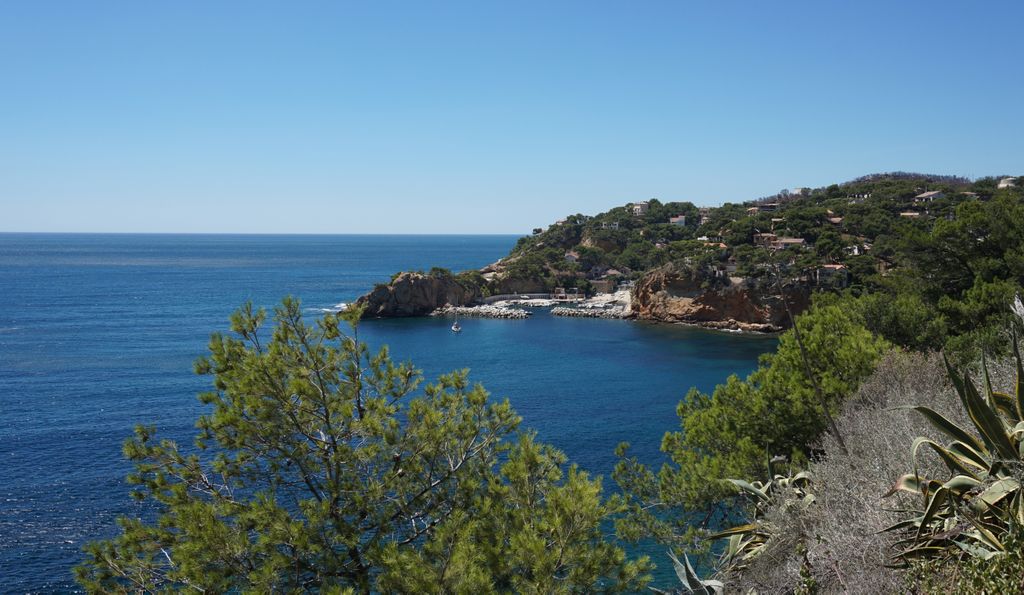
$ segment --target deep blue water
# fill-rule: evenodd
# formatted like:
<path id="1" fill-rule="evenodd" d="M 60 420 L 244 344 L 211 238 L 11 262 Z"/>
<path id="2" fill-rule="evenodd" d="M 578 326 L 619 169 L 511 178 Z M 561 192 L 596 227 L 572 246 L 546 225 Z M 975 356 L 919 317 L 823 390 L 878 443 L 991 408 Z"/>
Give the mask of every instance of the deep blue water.
<path id="1" fill-rule="evenodd" d="M 270 308 L 287 294 L 299 297 L 311 316 L 340 302 L 349 302 L 396 271 L 441 266 L 456 270 L 480 267 L 503 256 L 515 242 L 515 236 L 289 236 L 0 234 L 0 592 L 60 592 L 74 589 L 69 568 L 79 561 L 84 542 L 113 535 L 116 516 L 134 510 L 123 479 L 129 467 L 120 455 L 120 445 L 138 423 L 156 424 L 160 434 L 190 444 L 196 417 L 204 411 L 194 396 L 208 387 L 209 379 L 191 374 L 192 361 L 204 354 L 211 331 L 226 330 L 229 313 L 246 300 Z M 755 366 L 758 354 L 774 349 L 775 339 L 710 332 L 691 328 L 620 321 L 552 317 L 541 311 L 524 321 L 466 319 L 460 336 L 447 332 L 448 321 L 428 319 L 366 321 L 359 334 L 373 346 L 388 344 L 395 359 L 411 360 L 430 377 L 464 367 L 496 397 L 509 399 L 525 423 L 587 470 L 607 477 L 614 463 L 613 447 L 625 439 L 642 459 L 658 463 L 660 436 L 679 425 L 673 409 L 691 385 L 707 391 L 733 373 L 745 374 Z"/>

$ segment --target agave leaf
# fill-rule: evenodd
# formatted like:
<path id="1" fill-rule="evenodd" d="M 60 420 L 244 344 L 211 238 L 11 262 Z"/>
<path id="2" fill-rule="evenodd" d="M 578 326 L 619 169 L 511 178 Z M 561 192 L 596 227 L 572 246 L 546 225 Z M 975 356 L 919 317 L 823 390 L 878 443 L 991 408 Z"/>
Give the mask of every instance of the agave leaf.
<path id="1" fill-rule="evenodd" d="M 943 484 L 942 487 L 959 496 L 961 494 L 982 485 L 982 482 L 973 477 L 963 475 L 959 475 L 952 478 Z"/>
<path id="2" fill-rule="evenodd" d="M 1004 423 L 1000 417 L 986 401 L 981 397 L 967 373 L 964 378 L 965 397 L 968 413 L 989 449 L 995 451 L 1003 459 L 1019 459 L 1019 454 L 1012 444 L 1007 433 Z"/>
<path id="3" fill-rule="evenodd" d="M 883 497 L 888 497 L 899 491 L 903 491 L 926 497 L 942 484 L 938 481 L 921 477 L 916 474 L 903 474 L 892 487 Z"/>
<path id="4" fill-rule="evenodd" d="M 997 391 L 993 391 L 991 394 L 991 398 L 996 410 L 1007 419 L 1014 419 L 1016 416 L 1016 410 L 1015 399 L 1003 392 Z"/>
<path id="5" fill-rule="evenodd" d="M 945 354 L 942 355 L 949 379 L 951 380 L 957 393 L 960 398 L 965 410 L 969 410 L 966 398 L 965 383 L 964 378 L 960 376 L 949 361 Z"/>
<path id="6" fill-rule="evenodd" d="M 983 544 L 988 547 L 1000 551 L 1005 551 L 1005 548 L 996 536 L 988 529 L 981 526 L 973 519 L 969 515 L 965 515 L 968 520 L 974 525 L 976 531 L 965 531 L 960 535 L 973 539 L 978 542 Z"/>
<path id="7" fill-rule="evenodd" d="M 725 479 L 737 487 L 743 492 L 753 495 L 759 499 L 766 502 L 770 501 L 770 497 L 768 496 L 766 488 L 759 489 L 759 488 L 746 481 L 737 479 Z"/>
<path id="8" fill-rule="evenodd" d="M 683 586 L 686 593 L 694 593 L 711 595 L 721 590 L 724 586 L 720 581 L 708 580 L 702 581 L 697 575 L 687 557 L 684 553 L 684 563 L 682 563 L 669 551 L 669 555 L 672 560 L 676 574 Z"/>
<path id="9" fill-rule="evenodd" d="M 1016 328 L 1013 328 L 1013 350 L 1017 373 L 1015 390 L 1017 419 L 1024 421 L 1024 368 L 1018 343 Z"/>
<path id="10" fill-rule="evenodd" d="M 1010 478 L 1005 478 L 995 482 L 974 498 L 971 500 L 971 508 L 974 509 L 975 503 L 982 502 L 990 506 L 994 505 L 1008 495 L 1019 492 L 1021 485 L 1016 479 Z M 976 511 L 981 513 L 981 510 Z"/>
<path id="11" fill-rule="evenodd" d="M 957 441 L 953 441 L 947 446 L 947 450 L 951 453 L 959 457 L 962 462 L 969 464 L 975 467 L 986 474 L 991 474 L 992 470 L 990 462 L 980 453 L 967 444 Z"/>
<path id="12" fill-rule="evenodd" d="M 974 544 L 961 542 L 962 541 L 953 541 L 954 545 L 971 556 L 987 561 L 993 557 L 1001 554 L 1002 552 L 990 550 Z"/>
<path id="13" fill-rule="evenodd" d="M 936 518 L 946 503 L 948 490 L 940 487 L 932 496 L 920 521 L 916 535 L 917 540 L 921 539 L 926 529 Z"/>
<path id="14" fill-rule="evenodd" d="M 974 465 L 973 461 L 965 461 L 961 459 L 960 455 L 955 454 L 936 442 L 925 437 L 917 437 L 912 444 L 912 454 L 917 468 L 917 453 L 919 448 L 923 445 L 930 446 L 943 461 L 950 470 L 955 473 L 960 473 L 965 475 L 976 476 L 976 472 L 969 467 L 968 464 Z"/>
<path id="15" fill-rule="evenodd" d="M 994 406 L 993 391 L 991 383 L 990 376 L 987 365 L 987 360 L 984 352 L 982 352 L 981 357 L 983 379 L 985 391 L 984 397 L 989 404 Z"/>
<path id="16" fill-rule="evenodd" d="M 928 545 L 912 548 L 911 548 L 902 552 L 897 555 L 898 558 L 908 559 L 915 558 L 932 558 L 945 553 L 947 548 L 942 546 Z"/>
<path id="17" fill-rule="evenodd" d="M 746 524 L 734 527 L 714 533 L 708 536 L 709 539 L 717 539 L 728 536 L 748 534 L 753 534 L 760 529 L 760 525 L 753 523 Z"/>
<path id="18" fill-rule="evenodd" d="M 910 408 L 922 414 L 936 428 L 951 438 L 969 445 L 975 450 L 981 452 L 987 452 L 984 445 L 974 436 L 942 415 L 930 408 L 925 406 L 915 406 Z"/>
<path id="19" fill-rule="evenodd" d="M 685 588 L 693 590 L 692 589 L 687 570 L 688 562 L 686 566 L 683 565 L 673 553 L 669 550 L 668 554 L 673 563 L 674 570 L 679 580 Z"/>

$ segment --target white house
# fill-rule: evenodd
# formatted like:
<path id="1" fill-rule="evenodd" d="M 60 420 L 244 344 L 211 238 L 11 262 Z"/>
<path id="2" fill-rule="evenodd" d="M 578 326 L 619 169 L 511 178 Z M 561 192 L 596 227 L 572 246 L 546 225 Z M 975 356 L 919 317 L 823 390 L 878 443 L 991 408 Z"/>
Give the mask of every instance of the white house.
<path id="1" fill-rule="evenodd" d="M 669 220 L 670 224 L 674 225 L 685 226 L 686 224 L 686 215 L 679 215 L 677 216 L 672 216 Z"/>
<path id="2" fill-rule="evenodd" d="M 945 197 L 944 193 L 940 191 L 930 191 L 919 194 L 913 198 L 915 203 L 929 202 Z"/>
<path id="3" fill-rule="evenodd" d="M 641 216 L 647 213 L 649 206 L 649 201 L 643 201 L 636 203 L 631 203 L 630 207 L 634 216 Z"/>
<path id="4" fill-rule="evenodd" d="M 1017 178 L 1013 177 L 1006 177 L 1001 179 L 1000 179 L 997 185 L 997 189 L 1002 189 L 1016 186 L 1016 182 Z"/>

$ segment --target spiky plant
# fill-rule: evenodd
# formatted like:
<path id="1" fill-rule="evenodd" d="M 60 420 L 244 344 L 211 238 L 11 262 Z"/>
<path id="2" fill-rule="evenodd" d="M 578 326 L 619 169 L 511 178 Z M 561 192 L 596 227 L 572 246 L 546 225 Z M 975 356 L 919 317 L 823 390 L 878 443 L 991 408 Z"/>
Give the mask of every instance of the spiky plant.
<path id="1" fill-rule="evenodd" d="M 982 360 L 983 394 L 966 371 L 962 376 L 946 361 L 948 374 L 972 423 L 972 431 L 962 428 L 927 406 L 912 407 L 951 441 L 945 444 L 923 437 L 915 438 L 912 448 L 914 472 L 902 475 L 887 496 L 902 490 L 920 496 L 921 508 L 911 511 L 914 515 L 887 529 L 908 534 L 897 545 L 896 561 L 901 564 L 916 559 L 930 559 L 968 554 L 986 560 L 1006 552 L 1005 537 L 1014 525 L 1024 525 L 1024 493 L 1020 487 L 1024 476 L 1024 371 L 1016 333 L 1013 332 L 1013 353 L 1016 365 L 1016 382 L 1013 396 L 992 389 L 987 364 Z M 949 469 L 951 477 L 946 480 L 922 477 L 918 471 L 917 456 L 920 449 L 926 446 L 933 450 Z"/>
<path id="2" fill-rule="evenodd" d="M 700 579 L 690 563 L 688 557 L 684 555 L 682 563 L 672 552 L 668 552 L 669 557 L 671 558 L 676 575 L 680 582 L 680 588 L 667 591 L 651 587 L 652 591 L 661 595 L 717 595 L 723 592 L 724 586 L 722 582 L 711 579 Z"/>
<path id="3" fill-rule="evenodd" d="M 748 523 L 711 534 L 709 539 L 727 539 L 720 562 L 721 569 L 728 571 L 742 570 L 763 551 L 770 538 L 779 532 L 764 518 L 770 506 L 779 501 L 786 510 L 796 507 L 805 508 L 816 500 L 810 489 L 811 478 L 808 472 L 804 471 L 793 475 L 776 474 L 766 482 L 749 482 L 742 480 L 730 479 L 726 480 L 738 488 L 742 493 L 752 497 L 755 505 L 752 520 Z"/>

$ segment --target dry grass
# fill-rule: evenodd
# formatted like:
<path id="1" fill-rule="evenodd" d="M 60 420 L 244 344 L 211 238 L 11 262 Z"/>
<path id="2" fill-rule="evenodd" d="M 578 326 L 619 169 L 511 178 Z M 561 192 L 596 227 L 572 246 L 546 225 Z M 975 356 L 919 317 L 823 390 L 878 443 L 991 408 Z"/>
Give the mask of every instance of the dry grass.
<path id="1" fill-rule="evenodd" d="M 823 456 L 811 466 L 816 503 L 801 513 L 786 512 L 778 505 L 765 519 L 780 530 L 763 552 L 743 574 L 726 577 L 730 592 L 787 593 L 811 582 L 822 592 L 867 593 L 899 592 L 907 589 L 902 572 L 885 568 L 892 557 L 894 536 L 881 530 L 899 520 L 900 496 L 882 498 L 900 475 L 912 469 L 910 446 L 916 436 L 925 435 L 941 439 L 919 413 L 900 408 L 926 404 L 962 426 L 970 427 L 948 378 L 940 356 L 895 353 L 882 360 L 876 370 L 844 408 L 836 422 L 849 450 L 844 454 L 832 437 L 826 436 L 819 445 Z M 949 473 L 936 458 L 923 451 L 919 455 L 919 468 L 924 475 L 944 478 Z M 1013 377 L 1012 362 L 991 366 L 993 386 L 1006 388 Z"/>

